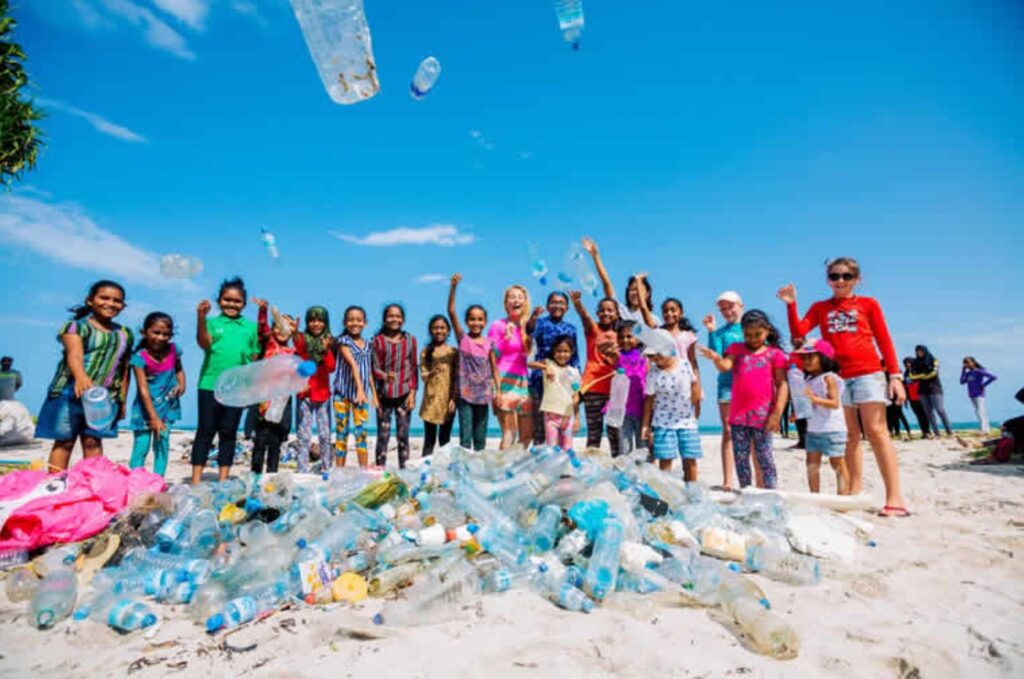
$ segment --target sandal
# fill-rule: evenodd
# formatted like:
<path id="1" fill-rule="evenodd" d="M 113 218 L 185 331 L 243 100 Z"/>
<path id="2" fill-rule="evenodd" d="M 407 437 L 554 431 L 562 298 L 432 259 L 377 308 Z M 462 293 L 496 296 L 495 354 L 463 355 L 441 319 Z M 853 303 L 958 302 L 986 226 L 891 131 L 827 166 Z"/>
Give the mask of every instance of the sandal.
<path id="1" fill-rule="evenodd" d="M 877 514 L 881 517 L 895 517 L 904 518 L 910 516 L 910 512 L 904 507 L 887 505 Z"/>

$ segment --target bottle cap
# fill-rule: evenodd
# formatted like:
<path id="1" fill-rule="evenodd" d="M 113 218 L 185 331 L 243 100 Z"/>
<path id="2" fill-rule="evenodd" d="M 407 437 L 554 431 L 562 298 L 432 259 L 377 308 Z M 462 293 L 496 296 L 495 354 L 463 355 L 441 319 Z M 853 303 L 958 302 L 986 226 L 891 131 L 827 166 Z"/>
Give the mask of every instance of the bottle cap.
<path id="1" fill-rule="evenodd" d="M 476 535 L 480 529 L 479 524 L 471 523 L 466 526 L 466 528 L 471 535 Z"/>
<path id="2" fill-rule="evenodd" d="M 206 622 L 207 632 L 212 633 L 220 629 L 224 626 L 224 619 L 222 614 L 218 613 L 209 617 Z"/>
<path id="3" fill-rule="evenodd" d="M 303 377 L 310 377 L 316 373 L 317 368 L 317 364 L 310 360 L 301 362 L 297 369 L 298 374 Z"/>
<path id="4" fill-rule="evenodd" d="M 308 543 L 305 538 L 301 538 L 296 542 L 296 546 L 300 549 L 305 549 L 308 545 Z"/>
<path id="5" fill-rule="evenodd" d="M 158 619 L 156 615 L 152 613 L 149 613 L 144 616 L 141 622 L 141 627 L 146 628 L 155 625 Z"/>
<path id="6" fill-rule="evenodd" d="M 380 625 L 384 624 L 383 618 L 382 617 L 380 613 L 378 613 L 373 616 L 372 620 L 376 625 Z"/>

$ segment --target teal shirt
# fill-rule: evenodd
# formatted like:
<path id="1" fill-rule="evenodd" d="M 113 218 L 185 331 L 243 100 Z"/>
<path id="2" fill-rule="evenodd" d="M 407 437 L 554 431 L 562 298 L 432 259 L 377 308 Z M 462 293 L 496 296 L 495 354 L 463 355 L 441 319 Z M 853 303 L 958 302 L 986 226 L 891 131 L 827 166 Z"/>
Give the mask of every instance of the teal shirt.
<path id="1" fill-rule="evenodd" d="M 742 343 L 744 339 L 741 325 L 737 323 L 730 323 L 709 333 L 708 347 L 720 355 L 724 355 L 726 347 L 734 343 Z M 731 390 L 732 382 L 732 371 L 718 373 L 718 386 L 719 398 L 723 398 L 724 392 Z"/>

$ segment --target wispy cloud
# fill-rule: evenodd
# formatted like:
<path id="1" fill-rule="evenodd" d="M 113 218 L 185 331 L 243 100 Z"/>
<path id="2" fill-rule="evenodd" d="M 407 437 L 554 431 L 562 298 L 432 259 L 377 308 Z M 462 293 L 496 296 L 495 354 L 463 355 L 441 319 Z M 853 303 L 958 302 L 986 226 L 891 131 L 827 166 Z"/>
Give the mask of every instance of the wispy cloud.
<path id="1" fill-rule="evenodd" d="M 248 17 L 264 28 L 268 23 L 266 18 L 263 16 L 255 2 L 248 0 L 232 0 L 231 7 L 236 13 Z"/>
<path id="2" fill-rule="evenodd" d="M 102 228 L 75 206 L 70 204 L 56 204 L 16 195 L 0 196 L 0 240 L 28 249 L 42 256 L 68 266 L 110 274 L 127 281 L 155 288 L 189 288 L 195 285 L 189 282 L 171 281 L 159 276 L 159 256 L 143 249 Z"/>
<path id="3" fill-rule="evenodd" d="M 205 19 L 209 10 L 209 0 L 153 0 L 153 4 L 162 11 L 173 16 L 183 23 L 196 30 L 203 30 Z"/>
<path id="4" fill-rule="evenodd" d="M 450 278 L 442 274 L 422 274 L 416 280 L 416 282 L 422 284 L 430 284 L 447 282 Z"/>
<path id="5" fill-rule="evenodd" d="M 478 130 L 473 129 L 469 131 L 469 135 L 484 149 L 489 151 L 495 148 L 494 144 L 491 142 Z"/>
<path id="6" fill-rule="evenodd" d="M 11 315 L 0 315 L 0 324 L 7 326 L 23 326 L 54 327 L 53 319 L 41 319 L 23 316 Z"/>
<path id="7" fill-rule="evenodd" d="M 112 29 L 125 24 L 141 30 L 144 40 L 153 47 L 187 60 L 193 60 L 197 57 L 188 45 L 186 38 L 172 27 L 148 7 L 141 4 L 136 0 L 74 0 L 72 6 L 82 26 L 90 30 L 101 29 Z M 166 5 L 166 11 L 191 27 L 199 7 L 208 4 L 203 0 L 156 0 L 157 6 Z M 200 15 L 205 16 L 205 10 Z"/>
<path id="8" fill-rule="evenodd" d="M 37 98 L 37 103 L 44 107 L 59 111 L 84 119 L 98 131 L 109 136 L 125 141 L 135 143 L 147 143 L 148 141 L 145 137 L 124 126 L 114 123 L 99 115 L 70 105 L 60 101 L 43 98 Z"/>
<path id="9" fill-rule="evenodd" d="M 385 247 L 405 245 L 434 245 L 448 247 L 466 245 L 476 242 L 475 235 L 461 232 L 457 226 L 446 224 L 436 224 L 420 228 L 400 227 L 386 231 L 373 232 L 361 237 L 329 230 L 330 235 L 347 242 L 367 246 Z"/>

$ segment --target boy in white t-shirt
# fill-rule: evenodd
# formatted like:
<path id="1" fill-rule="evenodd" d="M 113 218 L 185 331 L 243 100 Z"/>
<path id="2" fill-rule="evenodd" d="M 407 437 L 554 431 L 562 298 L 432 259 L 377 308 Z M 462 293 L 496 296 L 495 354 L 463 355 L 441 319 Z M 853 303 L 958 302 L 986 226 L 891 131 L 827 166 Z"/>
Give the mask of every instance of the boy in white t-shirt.
<path id="1" fill-rule="evenodd" d="M 847 430 L 844 412 L 841 405 L 844 387 L 842 379 L 838 375 L 839 367 L 835 361 L 835 351 L 829 343 L 822 339 L 808 341 L 792 353 L 801 359 L 806 382 L 805 394 L 813 406 L 809 420 L 806 440 L 808 484 L 812 493 L 820 493 L 820 467 L 822 456 L 826 456 L 836 474 L 838 495 L 849 494 L 850 479 L 845 459 L 845 451 L 847 440 Z"/>
<path id="2" fill-rule="evenodd" d="M 692 395 L 698 390 L 697 381 L 689 361 L 676 356 L 674 349 L 655 347 L 675 345 L 672 337 L 666 330 L 658 329 L 655 334 L 664 335 L 663 341 L 645 349 L 644 354 L 649 356 L 653 365 L 647 376 L 643 416 L 642 438 L 652 443 L 653 454 L 662 470 L 670 470 L 675 457 L 682 456 L 685 482 L 697 481 L 697 460 L 702 457 L 701 443 L 697 427 L 697 418 L 699 414 L 699 403 L 693 404 Z"/>

